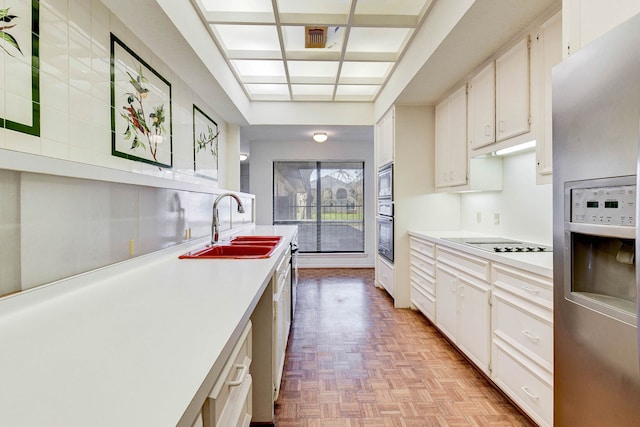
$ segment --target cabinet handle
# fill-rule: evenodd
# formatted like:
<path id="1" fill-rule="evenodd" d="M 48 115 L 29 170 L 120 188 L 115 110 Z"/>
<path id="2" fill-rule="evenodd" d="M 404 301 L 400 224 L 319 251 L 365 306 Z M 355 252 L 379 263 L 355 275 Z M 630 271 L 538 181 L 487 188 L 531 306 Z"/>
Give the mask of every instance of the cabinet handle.
<path id="1" fill-rule="evenodd" d="M 447 177 L 448 177 L 447 173 L 445 171 L 443 174 L 443 180 L 444 182 L 448 181 Z"/>
<path id="2" fill-rule="evenodd" d="M 527 292 L 534 295 L 539 295 L 540 292 L 537 289 L 526 286 L 523 286 L 523 289 Z"/>
<path id="3" fill-rule="evenodd" d="M 240 385 L 243 381 L 246 375 L 246 374 L 248 367 L 242 364 L 238 364 L 234 366 L 235 369 L 240 371 L 239 375 L 237 380 L 229 381 L 228 384 L 231 387 Z"/>
<path id="4" fill-rule="evenodd" d="M 538 400 L 539 398 L 539 396 L 534 394 L 529 391 L 528 387 L 524 386 L 521 387 L 521 388 L 530 398 L 534 400 Z"/>
<path id="5" fill-rule="evenodd" d="M 490 133 L 491 125 L 486 125 L 485 128 L 485 136 L 489 137 L 490 135 L 491 137 Z"/>
<path id="6" fill-rule="evenodd" d="M 538 336 L 533 335 L 529 332 L 526 330 L 522 330 L 521 333 L 527 337 L 527 338 L 533 342 L 537 343 L 540 339 L 540 337 Z"/>
<path id="7" fill-rule="evenodd" d="M 449 179 L 452 181 L 454 177 L 454 175 L 453 171 L 450 171 L 449 174 Z"/>
<path id="8" fill-rule="evenodd" d="M 504 122 L 505 121 L 501 120 L 497 123 L 499 123 L 499 130 L 500 132 L 504 132 Z"/>

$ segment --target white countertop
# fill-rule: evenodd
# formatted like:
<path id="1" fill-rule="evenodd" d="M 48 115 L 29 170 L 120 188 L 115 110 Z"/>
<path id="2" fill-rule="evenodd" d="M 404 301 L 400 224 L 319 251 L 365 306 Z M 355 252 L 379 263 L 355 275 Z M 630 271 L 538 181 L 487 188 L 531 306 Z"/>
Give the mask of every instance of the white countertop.
<path id="1" fill-rule="evenodd" d="M 477 256 L 544 276 L 544 277 L 553 278 L 553 252 L 537 252 L 529 253 L 525 252 L 515 253 L 499 253 L 486 251 L 467 245 L 451 241 L 444 239 L 451 238 L 474 237 L 497 237 L 463 230 L 452 230 L 450 231 L 409 231 L 410 235 L 422 238 L 442 246 L 448 247 L 469 253 Z"/>
<path id="2" fill-rule="evenodd" d="M 0 301 L 0 425 L 16 427 L 94 426 L 175 426 L 214 365 L 221 370 L 223 354 L 229 351 L 227 343 L 238 334 L 245 324 L 275 269 L 276 264 L 296 230 L 295 226 L 257 226 L 245 234 L 282 235 L 286 237 L 271 258 L 252 260 L 178 260 L 177 255 L 204 245 L 206 240 L 134 259 L 96 272 L 80 276 Z"/>

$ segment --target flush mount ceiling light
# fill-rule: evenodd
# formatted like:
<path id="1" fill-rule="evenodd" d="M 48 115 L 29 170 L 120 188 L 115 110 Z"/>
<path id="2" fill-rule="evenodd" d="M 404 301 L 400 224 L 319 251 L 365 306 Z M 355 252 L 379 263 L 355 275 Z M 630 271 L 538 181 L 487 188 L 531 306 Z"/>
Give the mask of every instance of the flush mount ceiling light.
<path id="1" fill-rule="evenodd" d="M 240 153 L 240 161 L 246 161 L 248 158 L 248 154 L 246 153 Z"/>
<path id="2" fill-rule="evenodd" d="M 325 132 L 315 132 L 313 135 L 313 140 L 318 143 L 322 143 L 326 141 L 328 138 L 327 133 Z"/>

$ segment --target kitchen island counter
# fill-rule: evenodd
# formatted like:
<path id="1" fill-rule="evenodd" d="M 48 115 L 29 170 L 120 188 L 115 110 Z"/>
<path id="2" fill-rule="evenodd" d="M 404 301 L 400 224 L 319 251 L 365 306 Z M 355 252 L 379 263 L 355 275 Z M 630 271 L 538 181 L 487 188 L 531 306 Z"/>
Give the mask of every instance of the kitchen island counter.
<path id="1" fill-rule="evenodd" d="M 271 258 L 246 260 L 228 259 L 202 260 L 179 260 L 178 255 L 204 245 L 207 239 L 185 244 L 61 281 L 0 300 L 0 425 L 7 426 L 174 426 L 191 424 L 184 412 L 193 413 L 203 393 L 203 382 L 215 379 L 270 281 L 278 262 L 298 229 L 294 226 L 255 226 L 241 234 L 283 235 L 282 241 Z"/>

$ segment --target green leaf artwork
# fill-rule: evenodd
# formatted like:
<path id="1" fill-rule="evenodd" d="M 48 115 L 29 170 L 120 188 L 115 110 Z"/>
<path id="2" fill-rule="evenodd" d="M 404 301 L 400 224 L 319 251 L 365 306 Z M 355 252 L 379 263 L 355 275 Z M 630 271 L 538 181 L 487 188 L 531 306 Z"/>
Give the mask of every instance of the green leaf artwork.
<path id="1" fill-rule="evenodd" d="M 213 180 L 218 180 L 219 137 L 220 133 L 217 123 L 199 108 L 194 103 L 193 108 L 193 127 L 194 149 L 194 171 L 197 176 Z"/>
<path id="2" fill-rule="evenodd" d="M 0 9 L 0 39 L 4 41 L 11 47 L 12 47 L 20 53 L 20 55 L 23 55 L 18 43 L 14 36 L 6 31 L 14 28 L 17 24 L 11 22 L 18 16 L 9 14 L 9 8 L 4 9 Z M 15 52 L 13 52 L 3 44 L 0 44 L 0 48 L 9 55 L 13 57 Z"/>

